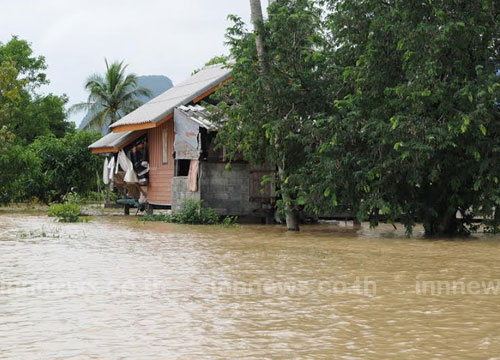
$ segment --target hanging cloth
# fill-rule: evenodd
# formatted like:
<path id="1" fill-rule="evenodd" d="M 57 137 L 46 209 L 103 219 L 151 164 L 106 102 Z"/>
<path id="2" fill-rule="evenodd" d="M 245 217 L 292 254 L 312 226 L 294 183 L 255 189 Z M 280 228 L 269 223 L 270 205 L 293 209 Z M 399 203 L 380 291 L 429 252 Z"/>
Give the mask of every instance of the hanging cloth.
<path id="1" fill-rule="evenodd" d="M 128 158 L 123 150 L 121 150 L 118 154 L 118 163 L 122 170 L 126 172 L 129 170 L 129 164 L 131 164 L 130 160 Z"/>
<path id="2" fill-rule="evenodd" d="M 138 183 L 139 181 L 137 176 L 132 166 L 131 166 L 127 172 L 126 173 L 124 179 L 125 182 L 130 183 Z"/>
<path id="3" fill-rule="evenodd" d="M 112 182 L 114 177 L 115 165 L 115 158 L 116 157 L 112 156 L 108 166 L 108 176 L 110 181 Z"/>
<path id="4" fill-rule="evenodd" d="M 128 183 L 137 183 L 140 181 L 139 180 L 136 173 L 135 172 L 132 161 L 128 158 L 123 150 L 119 153 L 119 155 L 118 159 L 120 163 L 120 167 L 122 167 L 122 169 L 126 171 L 126 173 L 124 177 L 124 181 Z"/>
<path id="5" fill-rule="evenodd" d="M 198 180 L 199 164 L 199 160 L 191 160 L 190 162 L 190 166 L 187 181 L 187 190 L 193 192 L 197 192 L 198 190 Z"/>
<path id="6" fill-rule="evenodd" d="M 119 171 L 119 167 L 118 154 L 117 156 L 116 161 L 115 172 L 113 173 L 117 174 Z"/>
<path id="7" fill-rule="evenodd" d="M 110 184 L 109 183 L 109 179 L 108 158 L 106 157 L 104 162 L 103 173 L 103 183 L 106 185 Z"/>

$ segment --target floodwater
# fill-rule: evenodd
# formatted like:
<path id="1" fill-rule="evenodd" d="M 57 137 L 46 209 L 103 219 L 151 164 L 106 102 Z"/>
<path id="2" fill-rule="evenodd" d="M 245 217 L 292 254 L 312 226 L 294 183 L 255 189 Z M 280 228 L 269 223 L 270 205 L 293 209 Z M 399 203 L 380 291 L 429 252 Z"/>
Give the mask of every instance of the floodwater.
<path id="1" fill-rule="evenodd" d="M 42 215 L 5 213 L 0 213 L 0 359 L 437 359 L 500 359 L 500 284 L 500 238 L 486 235 L 459 240 L 413 238 L 409 239 L 387 227 L 374 231 L 367 229 L 353 231 L 341 225 L 305 227 L 301 233 L 286 233 L 282 227 L 248 226 L 229 228 L 140 223 L 133 217 L 100 217 L 88 223 L 60 224 Z"/>

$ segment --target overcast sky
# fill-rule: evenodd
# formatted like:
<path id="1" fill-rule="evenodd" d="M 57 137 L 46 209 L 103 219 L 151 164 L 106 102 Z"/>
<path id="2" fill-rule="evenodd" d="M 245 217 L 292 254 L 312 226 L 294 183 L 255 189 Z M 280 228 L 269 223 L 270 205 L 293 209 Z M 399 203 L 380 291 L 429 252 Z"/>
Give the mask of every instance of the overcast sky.
<path id="1" fill-rule="evenodd" d="M 129 70 L 139 75 L 165 75 L 171 78 L 175 84 L 187 78 L 195 68 L 199 68 L 213 56 L 228 52 L 224 45 L 225 30 L 230 24 L 226 19 L 228 14 L 237 14 L 249 23 L 249 0 L 0 0 L 0 42 L 6 43 L 13 34 L 31 42 L 36 55 L 45 55 L 48 66 L 47 72 L 51 83 L 44 91 L 56 94 L 68 94 L 71 104 L 86 100 L 84 82 L 89 74 L 103 71 L 105 57 L 109 60 L 124 60 L 129 66 Z M 84 114 L 70 118 L 78 124 Z"/>

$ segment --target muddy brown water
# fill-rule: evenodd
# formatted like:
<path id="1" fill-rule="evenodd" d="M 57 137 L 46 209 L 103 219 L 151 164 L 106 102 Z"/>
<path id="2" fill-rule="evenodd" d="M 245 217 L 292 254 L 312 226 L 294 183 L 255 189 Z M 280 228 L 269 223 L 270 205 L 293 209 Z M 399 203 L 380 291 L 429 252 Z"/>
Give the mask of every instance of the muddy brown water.
<path id="1" fill-rule="evenodd" d="M 135 217 L 103 217 L 81 224 L 59 224 L 42 215 L 5 213 L 0 213 L 0 359 L 500 359 L 500 284 L 500 237 L 483 235 L 464 240 L 408 238 L 388 227 L 353 231 L 343 225 L 304 227 L 301 233 L 285 233 L 282 227 L 246 226 L 231 228 L 139 223 Z"/>

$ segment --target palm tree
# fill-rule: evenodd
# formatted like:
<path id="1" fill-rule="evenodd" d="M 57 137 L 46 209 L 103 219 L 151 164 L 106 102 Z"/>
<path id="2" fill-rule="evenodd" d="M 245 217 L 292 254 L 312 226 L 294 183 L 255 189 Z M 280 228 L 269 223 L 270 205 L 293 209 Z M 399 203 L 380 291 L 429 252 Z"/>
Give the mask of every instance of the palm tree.
<path id="1" fill-rule="evenodd" d="M 136 75 L 131 73 L 127 75 L 125 72 L 128 65 L 124 65 L 122 61 L 109 64 L 105 58 L 106 71 L 103 75 L 99 74 L 94 74 L 88 77 L 85 88 L 89 93 L 87 102 L 73 105 L 70 109 L 71 112 L 88 111 L 93 114 L 85 128 L 101 129 L 115 122 L 125 115 L 139 107 L 142 103 L 138 98 L 145 97 L 151 98 L 152 94 L 149 89 L 142 87 L 138 87 L 138 79 Z"/>

